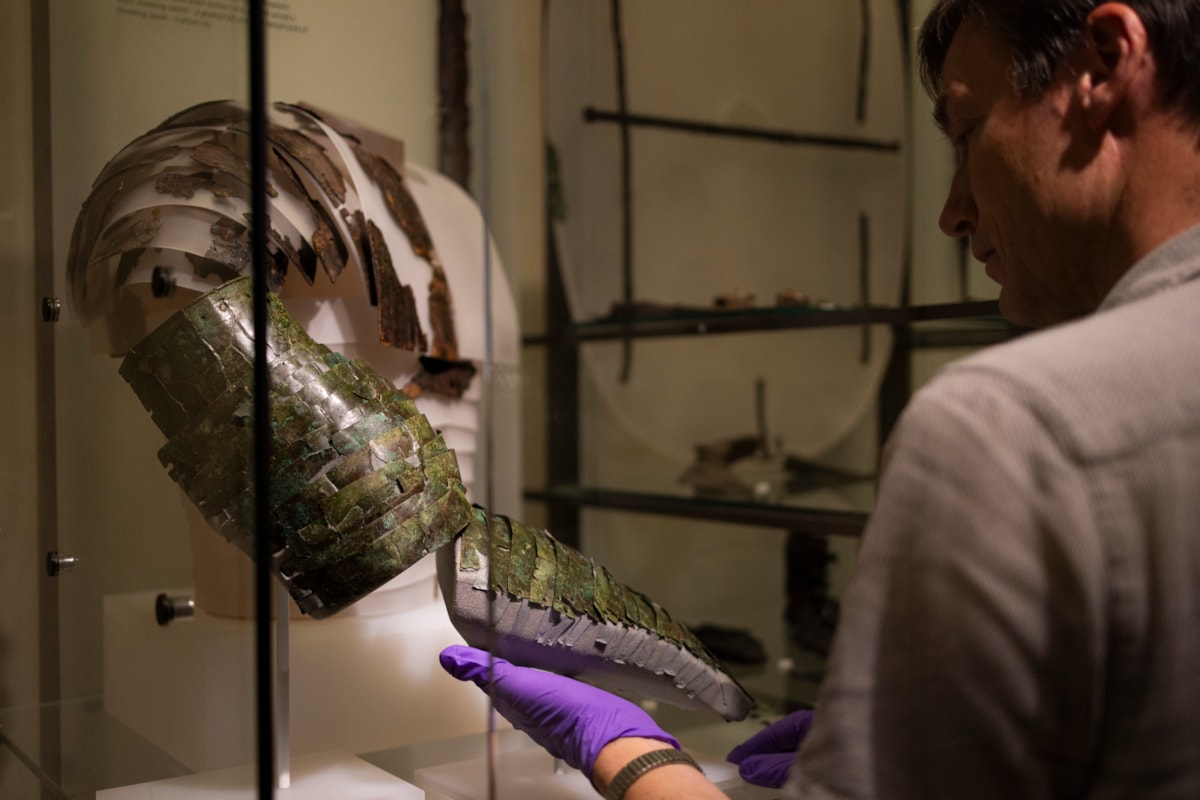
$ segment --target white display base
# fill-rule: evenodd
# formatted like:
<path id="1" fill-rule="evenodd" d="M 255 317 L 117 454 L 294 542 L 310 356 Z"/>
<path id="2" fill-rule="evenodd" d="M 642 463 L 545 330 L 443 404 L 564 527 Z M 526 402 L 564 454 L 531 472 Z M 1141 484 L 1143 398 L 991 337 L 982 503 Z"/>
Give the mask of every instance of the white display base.
<path id="1" fill-rule="evenodd" d="M 293 621 L 290 626 L 290 752 L 296 756 L 330 750 L 365 753 L 482 732 L 487 728 L 487 695 L 445 674 L 437 660 L 441 648 L 463 641 L 451 625 L 441 600 L 417 609 L 389 615 Z M 160 628 L 154 618 L 155 591 L 105 596 L 104 601 L 104 705 L 108 713 L 196 773 L 251 763 L 256 753 L 253 622 L 213 617 L 202 613 Z M 170 594 L 188 595 L 187 588 Z"/>
<path id="2" fill-rule="evenodd" d="M 538 748 L 498 754 L 495 797 L 525 800 L 595 800 L 597 794 L 587 778 L 577 770 L 565 766 L 560 774 L 555 772 L 552 756 Z M 487 760 L 480 758 L 418 769 L 414 775 L 414 783 L 426 792 L 426 800 L 485 800 L 489 799 Z M 742 785 L 736 766 L 709 755 L 688 750 L 704 770 L 707 776 L 723 791 Z"/>
<path id="3" fill-rule="evenodd" d="M 426 796 L 419 788 L 344 752 L 330 751 L 293 760 L 291 767 L 291 784 L 287 789 L 276 789 L 276 796 L 282 800 L 421 800 Z M 255 800 L 258 796 L 258 780 L 256 767 L 252 765 L 98 791 L 96 800 L 195 800 L 199 798 L 219 798 L 223 800 Z"/>

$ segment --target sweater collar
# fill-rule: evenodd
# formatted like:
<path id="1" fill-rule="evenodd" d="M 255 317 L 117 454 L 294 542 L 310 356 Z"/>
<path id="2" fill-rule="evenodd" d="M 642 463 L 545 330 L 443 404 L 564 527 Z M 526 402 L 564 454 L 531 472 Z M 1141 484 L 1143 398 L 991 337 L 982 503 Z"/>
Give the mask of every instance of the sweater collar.
<path id="1" fill-rule="evenodd" d="M 1152 295 L 1200 276 L 1200 225 L 1195 225 L 1170 239 L 1135 263 L 1133 267 L 1120 278 L 1105 298 L 1098 310 L 1107 310 Z"/>

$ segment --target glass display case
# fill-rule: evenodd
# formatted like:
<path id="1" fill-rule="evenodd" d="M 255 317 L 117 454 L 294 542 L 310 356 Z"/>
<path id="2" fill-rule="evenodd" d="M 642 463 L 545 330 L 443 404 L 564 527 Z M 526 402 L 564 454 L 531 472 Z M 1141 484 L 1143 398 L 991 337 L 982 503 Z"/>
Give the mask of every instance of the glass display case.
<path id="1" fill-rule="evenodd" d="M 6 293 L 5 476 L 6 587 L 0 773 L 4 796 L 126 797 L 151 781 L 164 793 L 220 784 L 254 793 L 263 772 L 301 797 L 322 774 L 344 774 L 335 796 L 354 797 L 353 784 L 414 786 L 362 760 L 360 754 L 481 732 L 488 726 L 485 698 L 434 671 L 438 649 L 458 639 L 435 583 L 432 538 L 403 555 L 394 502 L 359 487 L 435 482 L 432 464 L 447 461 L 472 501 L 519 516 L 518 333 L 512 290 L 470 188 L 467 134 L 467 19 L 450 4 L 107 0 L 86 5 L 8 2 L 13 145 L 6 149 L 16 181 L 3 209 L 15 291 Z M 295 550 L 304 536 L 357 536 L 388 552 L 330 551 L 319 566 Z M 258 537 L 264 507 L 273 531 L 288 517 L 287 535 Z M 262 286 L 281 299 L 258 319 Z M 438 131 L 454 118 L 459 138 Z M 270 564 L 267 582 L 254 565 Z"/>
<path id="2" fill-rule="evenodd" d="M 785 709 L 813 703 L 837 608 L 871 506 L 879 448 L 911 392 L 946 358 L 1014 334 L 997 316 L 992 290 L 979 286 L 951 242 L 942 243 L 935 224 L 949 165 L 911 71 L 909 36 L 928 4 L 901 2 L 734 5 L 663 3 L 551 5 L 547 24 L 549 189 L 546 327 L 526 339 L 530 371 L 545 369 L 547 427 L 545 479 L 525 494 L 544 508 L 548 526 L 639 585 L 654 586 L 658 598 L 724 649 L 763 708 Z"/>
<path id="3" fill-rule="evenodd" d="M 826 636 L 870 505 L 878 444 L 936 349 L 953 352 L 1010 335 L 986 292 L 961 276 L 959 252 L 934 241 L 929 205 L 947 165 L 932 133 L 916 133 L 907 36 L 921 4 L 875 0 L 743 5 L 722 0 L 524 0 L 502 4 L 453 0 L 96 0 L 83 4 L 4 0 L 6 181 L 0 203 L 8 291 L 0 293 L 4 361 L 0 522 L 0 796 L 121 799 L 216 792 L 229 797 L 483 797 L 521 775 L 525 794 L 590 797 L 592 789 L 492 714 L 483 694 L 442 674 L 436 654 L 451 642 L 499 641 L 535 665 L 583 675 L 641 700 L 733 796 L 754 797 L 722 755 L 773 717 L 815 701 L 825 646 L 796 636 L 797 602 Z M 601 661 L 593 629 L 633 631 L 745 689 L 756 705 L 716 710 L 680 681 Z M 501 534 L 507 547 L 551 548 L 559 570 L 583 569 L 605 592 L 591 617 L 563 598 L 498 584 L 493 561 Z M 520 619 L 546 612 L 546 630 L 570 621 L 542 651 L 498 612 L 464 623 L 473 591 L 506 596 Z M 493 570 L 482 583 L 466 576 L 473 556 Z"/>

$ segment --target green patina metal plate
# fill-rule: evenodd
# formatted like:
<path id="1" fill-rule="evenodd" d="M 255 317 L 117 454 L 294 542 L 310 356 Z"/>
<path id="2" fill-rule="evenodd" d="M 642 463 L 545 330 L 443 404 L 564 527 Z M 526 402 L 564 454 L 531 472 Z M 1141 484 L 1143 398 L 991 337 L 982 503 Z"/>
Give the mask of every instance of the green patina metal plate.
<path id="1" fill-rule="evenodd" d="M 303 609 L 325 617 L 386 582 L 420 558 L 452 541 L 473 517 L 453 453 L 412 402 L 363 362 L 346 360 L 309 338 L 274 297 L 269 295 L 268 367 L 273 375 L 268 402 L 273 447 L 269 501 L 273 522 L 270 533 L 277 571 Z M 158 455 L 215 529 L 246 552 L 252 552 L 254 507 L 250 460 L 253 449 L 250 282 L 244 277 L 211 292 L 173 316 L 132 350 L 120 370 L 168 439 Z"/>

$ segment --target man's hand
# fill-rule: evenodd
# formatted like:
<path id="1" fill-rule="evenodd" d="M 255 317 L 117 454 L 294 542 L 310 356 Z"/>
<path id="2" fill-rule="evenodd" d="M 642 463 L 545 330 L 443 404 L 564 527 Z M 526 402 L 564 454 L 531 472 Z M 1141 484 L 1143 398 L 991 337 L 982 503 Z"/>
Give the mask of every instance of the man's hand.
<path id="1" fill-rule="evenodd" d="M 812 726 L 813 714 L 812 710 L 799 710 L 773 723 L 732 750 L 727 756 L 727 761 L 738 765 L 740 777 L 748 783 L 773 788 L 782 787 L 786 781 L 799 746 Z"/>
<path id="2" fill-rule="evenodd" d="M 441 652 L 440 661 L 444 669 L 458 679 L 472 681 L 492 697 L 496 710 L 516 728 L 523 731 L 552 755 L 592 777 L 596 757 L 605 745 L 618 738 L 637 737 L 656 739 L 678 749 L 679 743 L 660 728 L 648 714 L 635 704 L 577 680 L 531 668 L 516 666 L 501 658 L 491 658 L 486 651 L 454 644 Z"/>

